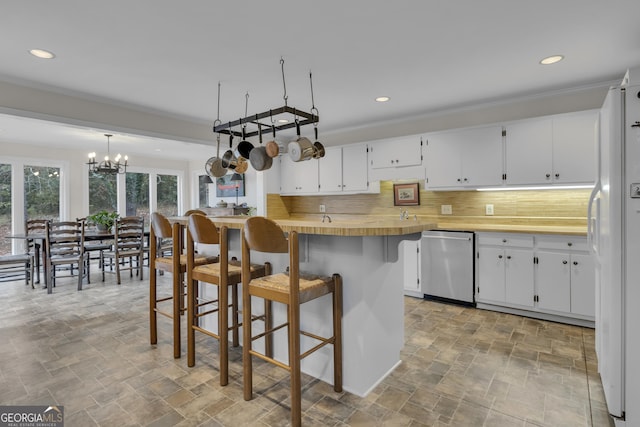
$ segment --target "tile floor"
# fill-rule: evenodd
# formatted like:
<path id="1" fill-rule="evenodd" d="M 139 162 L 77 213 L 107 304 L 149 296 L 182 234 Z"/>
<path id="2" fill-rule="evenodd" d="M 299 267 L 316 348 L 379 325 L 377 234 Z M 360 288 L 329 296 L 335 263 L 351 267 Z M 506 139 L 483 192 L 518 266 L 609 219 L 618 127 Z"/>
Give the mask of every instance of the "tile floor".
<path id="1" fill-rule="evenodd" d="M 72 280 L 60 282 L 51 296 L 41 289 L 33 290 L 20 281 L 0 284 L 0 404 L 64 405 L 67 426 L 283 426 L 289 424 L 288 377 L 282 369 L 256 362 L 255 399 L 246 403 L 242 398 L 241 349 L 231 349 L 230 385 L 219 387 L 217 364 L 217 341 L 199 334 L 196 366 L 188 369 L 185 358 L 173 360 L 169 319 L 161 317 L 158 346 L 148 345 L 148 281 L 125 278 L 119 287 L 112 281 L 101 283 L 97 274 L 93 283 L 78 293 Z M 498 313 L 405 298 L 406 345 L 401 354 L 403 363 L 366 398 L 332 391 L 331 386 L 306 376 L 303 383 L 303 425 L 308 426 L 612 426 L 606 411 L 600 380 L 596 370 L 593 330 Z M 160 279 L 164 290 L 169 291 L 169 276 Z"/>

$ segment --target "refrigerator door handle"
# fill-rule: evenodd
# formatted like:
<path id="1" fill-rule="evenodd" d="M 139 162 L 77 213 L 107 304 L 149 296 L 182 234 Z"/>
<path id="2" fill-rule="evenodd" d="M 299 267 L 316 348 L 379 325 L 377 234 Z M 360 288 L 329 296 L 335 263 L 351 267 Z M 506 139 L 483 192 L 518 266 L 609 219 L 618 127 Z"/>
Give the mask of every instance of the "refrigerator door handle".
<path id="1" fill-rule="evenodd" d="M 593 253 L 598 253 L 599 218 L 599 200 L 601 188 L 601 184 L 599 180 L 595 185 L 590 195 L 588 205 L 588 217 L 587 224 L 588 228 L 587 233 L 588 245 Z M 593 206 L 595 202 L 596 206 L 596 216 L 593 215 Z"/>

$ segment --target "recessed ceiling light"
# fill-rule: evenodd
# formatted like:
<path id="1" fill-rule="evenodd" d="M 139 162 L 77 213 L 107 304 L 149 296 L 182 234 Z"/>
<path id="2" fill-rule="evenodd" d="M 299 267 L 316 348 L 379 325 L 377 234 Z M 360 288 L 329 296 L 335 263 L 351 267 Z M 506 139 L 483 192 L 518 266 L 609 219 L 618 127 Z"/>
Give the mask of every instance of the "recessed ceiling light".
<path id="1" fill-rule="evenodd" d="M 546 65 L 550 65 L 558 62 L 564 59 L 564 55 L 554 55 L 542 59 L 539 64 Z"/>
<path id="2" fill-rule="evenodd" d="M 290 120 L 284 119 L 278 119 L 278 123 L 288 123 L 289 121 Z"/>
<path id="3" fill-rule="evenodd" d="M 386 102 L 390 100 L 391 99 L 387 96 L 382 96 L 375 98 L 375 101 L 378 102 Z"/>
<path id="4" fill-rule="evenodd" d="M 42 59 L 51 59 L 55 58 L 55 54 L 49 51 L 44 50 L 40 49 L 32 49 L 28 52 L 32 55 Z"/>

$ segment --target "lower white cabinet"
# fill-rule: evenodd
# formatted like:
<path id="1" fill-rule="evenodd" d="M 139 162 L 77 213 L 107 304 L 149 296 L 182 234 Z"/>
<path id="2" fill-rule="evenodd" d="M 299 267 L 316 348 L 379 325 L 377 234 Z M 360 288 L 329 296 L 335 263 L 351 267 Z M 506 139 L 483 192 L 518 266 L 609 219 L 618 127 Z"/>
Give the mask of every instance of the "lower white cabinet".
<path id="1" fill-rule="evenodd" d="M 476 301 L 520 306 L 525 307 L 532 307 L 534 302 L 533 269 L 533 237 L 525 235 L 516 235 L 489 233 L 479 233 L 476 235 L 477 241 L 477 260 L 478 274 L 476 282 Z"/>
<path id="2" fill-rule="evenodd" d="M 420 247 L 420 240 L 403 240 L 400 244 L 402 256 L 404 261 L 404 272 L 403 283 L 405 295 L 421 298 L 425 297 L 421 288 L 420 278 L 421 276 Z"/>
<path id="3" fill-rule="evenodd" d="M 588 253 L 587 240 L 583 237 L 555 236 L 542 236 L 538 238 L 536 254 L 536 268 L 537 300 L 539 309 L 569 313 L 580 316 L 595 317 L 595 268 L 593 257 Z"/>
<path id="4" fill-rule="evenodd" d="M 534 235 L 515 233 L 476 233 L 477 272 L 476 279 L 476 300 L 480 308 L 505 307 L 507 311 L 572 323 L 587 324 L 593 320 L 595 315 L 595 272 L 594 261 L 588 250 L 586 238 L 579 236 L 549 235 Z"/>

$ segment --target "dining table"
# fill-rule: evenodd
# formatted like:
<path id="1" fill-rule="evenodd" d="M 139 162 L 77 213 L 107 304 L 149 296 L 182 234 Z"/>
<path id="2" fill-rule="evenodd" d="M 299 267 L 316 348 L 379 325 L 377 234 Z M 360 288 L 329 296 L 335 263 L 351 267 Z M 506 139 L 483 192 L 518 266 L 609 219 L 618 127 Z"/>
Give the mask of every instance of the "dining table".
<path id="1" fill-rule="evenodd" d="M 46 288 L 48 293 L 52 293 L 53 286 L 48 279 L 47 259 L 46 234 L 44 233 L 31 233 L 27 234 L 23 233 L 18 233 L 9 235 L 5 237 L 12 239 L 17 239 L 39 241 L 41 248 L 41 262 L 43 267 L 44 283 L 44 288 Z M 106 241 L 113 240 L 115 237 L 114 233 L 108 230 L 102 231 L 92 230 L 84 233 L 84 238 L 85 242 L 90 241 Z M 148 248 L 150 231 L 145 229 L 144 234 L 145 239 Z"/>

